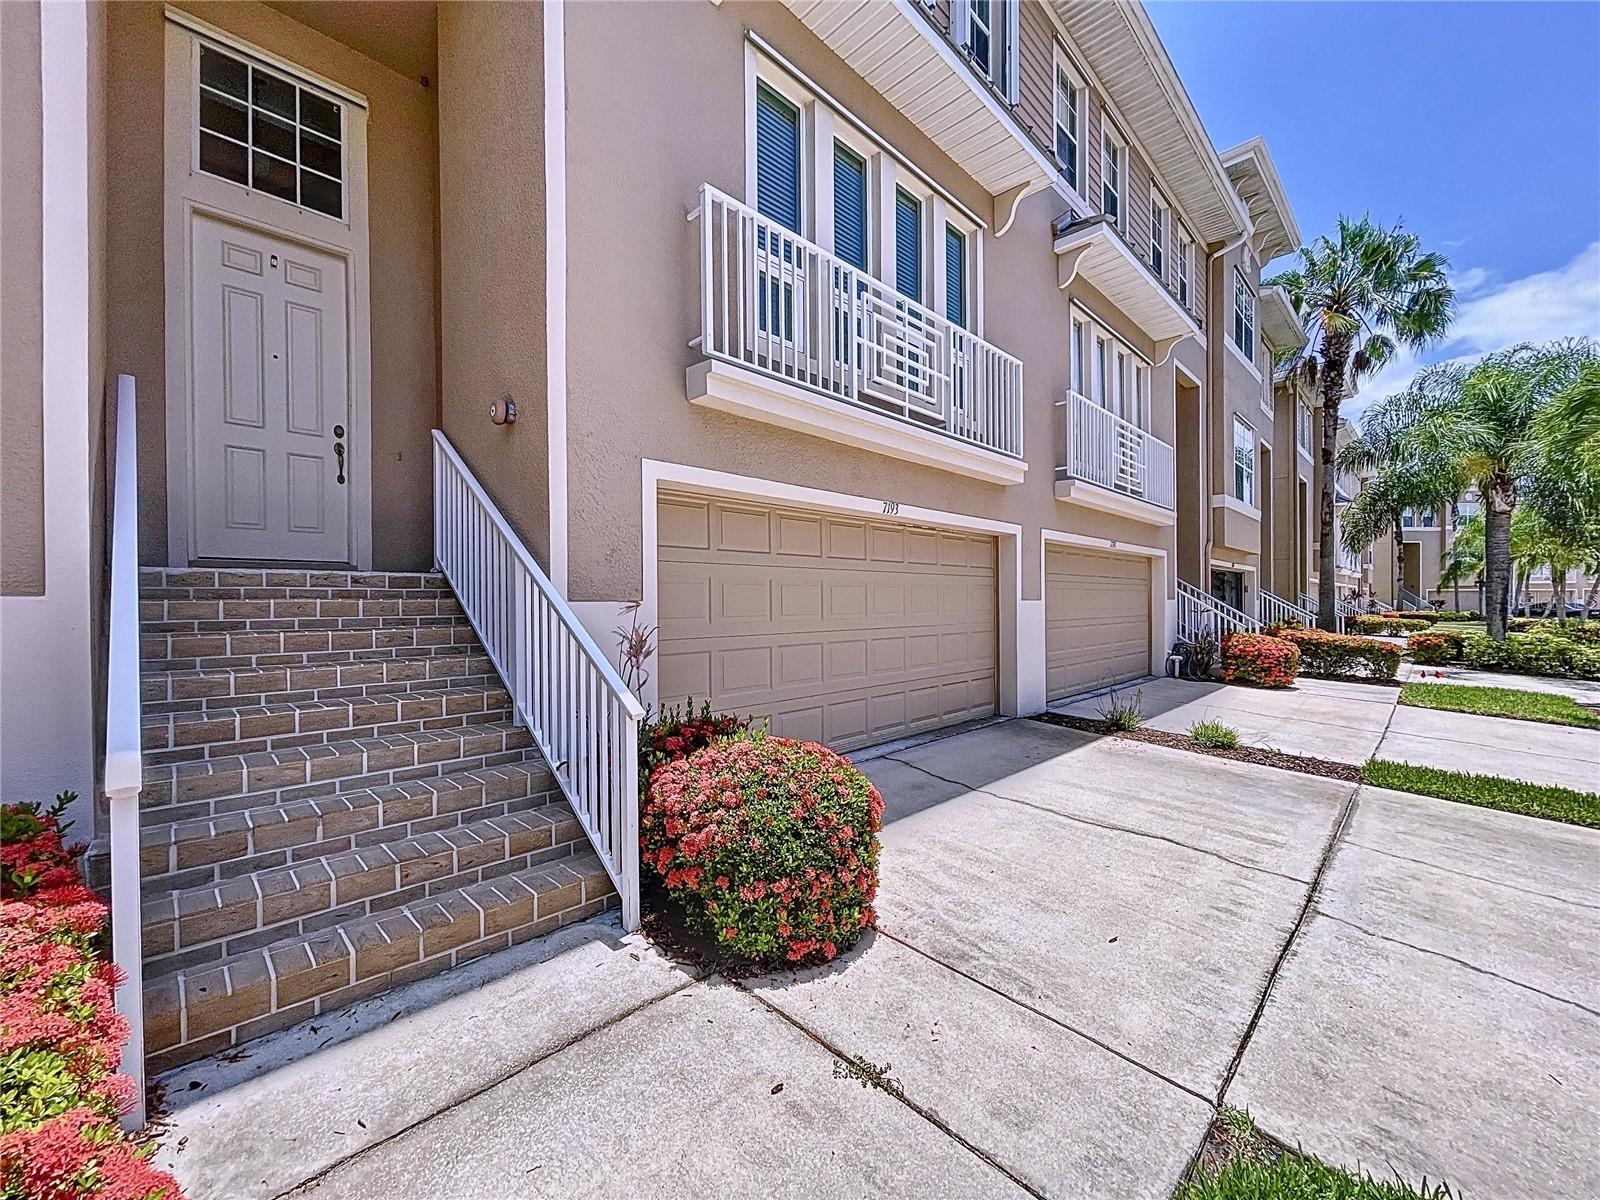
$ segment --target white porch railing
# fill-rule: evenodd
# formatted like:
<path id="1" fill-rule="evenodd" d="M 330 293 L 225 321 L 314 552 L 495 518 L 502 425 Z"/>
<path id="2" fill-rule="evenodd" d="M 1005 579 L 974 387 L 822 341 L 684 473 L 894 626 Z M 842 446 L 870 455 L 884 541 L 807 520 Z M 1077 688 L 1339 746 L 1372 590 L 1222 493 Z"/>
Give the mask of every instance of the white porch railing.
<path id="1" fill-rule="evenodd" d="M 625 929 L 637 929 L 640 911 L 639 854 L 638 737 L 644 710 L 441 431 L 434 429 L 434 556 L 511 694 L 514 718 L 527 726 L 618 890 Z"/>
<path id="2" fill-rule="evenodd" d="M 1173 510 L 1175 506 L 1175 461 L 1172 447 L 1136 425 L 1120 417 L 1077 392 L 1068 391 L 1065 403 L 1067 409 L 1066 440 L 1062 468 L 1067 475 Z"/>
<path id="3" fill-rule="evenodd" d="M 143 776 L 139 647 L 138 491 L 135 378 L 125 374 L 117 376 L 115 427 L 111 452 L 114 473 L 110 521 L 110 559 L 104 762 L 102 785 L 110 810 L 108 835 L 112 912 L 112 958 L 125 977 L 116 992 L 116 1008 L 127 1022 L 129 1034 L 120 1069 L 137 1082 L 133 1107 L 123 1120 L 130 1129 L 143 1128 L 145 1117 L 139 802 Z"/>
<path id="4" fill-rule="evenodd" d="M 1180 579 L 1177 583 L 1178 633 L 1180 640 L 1192 643 L 1202 632 L 1209 632 L 1219 641 L 1232 632 L 1260 632 L 1261 625 L 1256 619 Z"/>
<path id="5" fill-rule="evenodd" d="M 1400 611 L 1425 611 L 1432 607 L 1423 598 L 1404 588 L 1399 588 L 1399 602 L 1398 607 Z"/>
<path id="6" fill-rule="evenodd" d="M 697 343 L 706 354 L 1010 457 L 1022 457 L 1022 362 L 709 185 L 702 185 L 697 218 L 701 245 L 701 332 Z"/>
<path id="7" fill-rule="evenodd" d="M 1299 603 L 1300 607 L 1314 614 L 1318 608 L 1318 602 L 1316 597 L 1306 592 L 1299 593 Z"/>
<path id="8" fill-rule="evenodd" d="M 1263 626 L 1276 623 L 1297 624 L 1311 629 L 1316 623 L 1314 608 L 1295 603 L 1263 589 L 1258 592 L 1258 618 Z"/>

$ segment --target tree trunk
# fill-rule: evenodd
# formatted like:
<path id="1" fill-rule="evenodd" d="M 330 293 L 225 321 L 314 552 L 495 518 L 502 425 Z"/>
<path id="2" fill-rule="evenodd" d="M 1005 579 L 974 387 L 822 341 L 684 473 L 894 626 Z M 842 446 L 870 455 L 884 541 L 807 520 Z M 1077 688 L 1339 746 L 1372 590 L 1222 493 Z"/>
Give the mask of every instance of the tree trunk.
<path id="1" fill-rule="evenodd" d="M 1452 568 L 1453 607 L 1455 611 L 1460 612 L 1460 575 L 1458 567 L 1453 561 Z M 1449 509 L 1450 528 L 1449 535 L 1453 541 L 1458 525 L 1459 511 L 1456 503 L 1452 502 Z"/>
<path id="2" fill-rule="evenodd" d="M 1405 545 L 1403 538 L 1403 512 L 1396 512 L 1392 518 L 1395 560 L 1394 566 L 1393 609 L 1397 611 L 1404 611 L 1402 596 L 1404 581 L 1404 556 Z"/>
<path id="3" fill-rule="evenodd" d="M 1517 500 L 1511 479 L 1498 472 L 1485 491 L 1485 566 L 1486 584 L 1485 615 L 1488 637 L 1501 643 L 1506 639 L 1511 575 L 1510 539 L 1512 514 Z"/>
<path id="4" fill-rule="evenodd" d="M 1319 385 L 1322 393 L 1322 423 L 1319 459 L 1321 470 L 1318 519 L 1320 536 L 1318 559 L 1319 579 L 1318 606 L 1318 625 L 1322 630 L 1337 631 L 1338 623 L 1336 612 L 1337 550 L 1334 533 L 1336 477 L 1334 465 L 1343 393 L 1350 345 L 1348 337 L 1337 336 L 1324 339 L 1321 356 Z"/>

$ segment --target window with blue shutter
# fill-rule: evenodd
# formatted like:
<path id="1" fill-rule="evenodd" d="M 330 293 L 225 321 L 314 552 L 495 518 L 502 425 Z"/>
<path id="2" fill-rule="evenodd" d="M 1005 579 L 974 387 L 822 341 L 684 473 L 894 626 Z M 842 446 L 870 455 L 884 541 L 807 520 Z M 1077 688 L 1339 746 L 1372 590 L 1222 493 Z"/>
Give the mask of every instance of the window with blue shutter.
<path id="1" fill-rule="evenodd" d="M 945 317 L 959 326 L 966 326 L 966 292 L 965 285 L 966 237 L 954 227 L 947 226 L 945 231 L 946 289 Z"/>
<path id="2" fill-rule="evenodd" d="M 922 255 L 920 242 L 921 226 L 921 201 L 898 188 L 895 200 L 895 237 L 896 287 L 903 295 L 920 302 L 922 297 L 921 278 Z"/>
<path id="3" fill-rule="evenodd" d="M 834 230 L 835 252 L 838 257 L 863 271 L 868 269 L 867 169 L 865 159 L 841 143 L 836 142 L 834 148 L 833 178 L 834 184 Z"/>
<path id="4" fill-rule="evenodd" d="M 764 84 L 758 84 L 756 101 L 757 137 L 756 207 L 761 214 L 797 233 L 801 231 L 801 192 L 800 115 L 797 107 Z"/>

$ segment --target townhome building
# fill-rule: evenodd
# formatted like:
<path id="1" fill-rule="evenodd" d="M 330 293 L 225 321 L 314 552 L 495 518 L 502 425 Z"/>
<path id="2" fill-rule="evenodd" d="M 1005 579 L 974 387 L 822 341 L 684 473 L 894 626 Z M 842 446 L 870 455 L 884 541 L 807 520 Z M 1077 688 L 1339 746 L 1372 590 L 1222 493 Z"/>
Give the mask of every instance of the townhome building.
<path id="1" fill-rule="evenodd" d="M 7 797 L 73 787 L 115 903 L 124 1010 L 141 1017 L 153 1067 L 189 1059 L 614 905 L 638 921 L 636 740 L 643 713 L 692 701 L 766 717 L 773 731 L 850 750 L 1010 714 L 1159 672 L 1179 636 L 1282 616 L 1316 592 L 1312 398 L 1274 378 L 1274 357 L 1304 340 L 1286 295 L 1261 285 L 1262 266 L 1300 242 L 1284 187 L 1260 138 L 1218 154 L 1142 6 L 1031 0 L 634 4 L 168 3 L 6 5 L 6 329 L 30 319 L 41 350 L 6 380 L 6 544 L 3 727 Z"/>

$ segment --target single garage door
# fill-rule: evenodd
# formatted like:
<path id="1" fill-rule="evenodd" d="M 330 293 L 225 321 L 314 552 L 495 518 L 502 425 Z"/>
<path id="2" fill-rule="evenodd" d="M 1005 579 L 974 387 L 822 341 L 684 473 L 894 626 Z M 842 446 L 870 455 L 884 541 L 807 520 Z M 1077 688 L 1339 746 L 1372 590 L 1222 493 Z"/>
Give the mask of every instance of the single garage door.
<path id="1" fill-rule="evenodd" d="M 1046 618 L 1046 682 L 1048 699 L 1053 700 L 1147 675 L 1150 671 L 1150 567 L 1148 558 L 1102 553 L 1047 543 L 1045 570 Z"/>
<path id="2" fill-rule="evenodd" d="M 994 539 L 882 520 L 684 494 L 663 494 L 658 503 L 659 695 L 663 707 L 708 697 L 715 709 L 768 717 L 773 732 L 850 749 L 995 713 L 997 692 L 997 548 Z"/>

